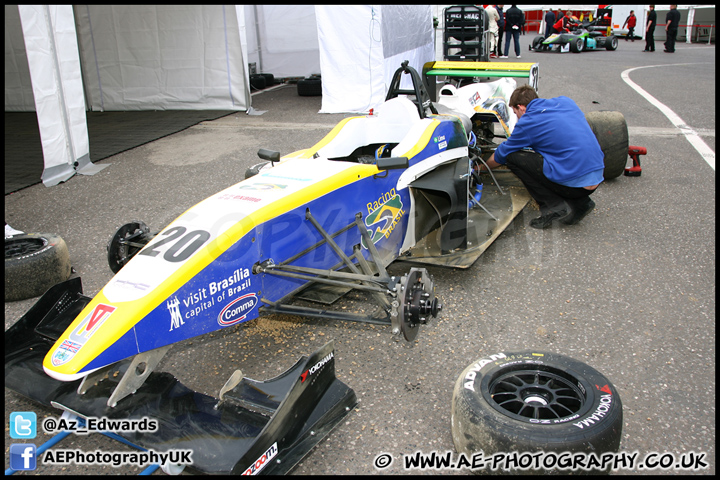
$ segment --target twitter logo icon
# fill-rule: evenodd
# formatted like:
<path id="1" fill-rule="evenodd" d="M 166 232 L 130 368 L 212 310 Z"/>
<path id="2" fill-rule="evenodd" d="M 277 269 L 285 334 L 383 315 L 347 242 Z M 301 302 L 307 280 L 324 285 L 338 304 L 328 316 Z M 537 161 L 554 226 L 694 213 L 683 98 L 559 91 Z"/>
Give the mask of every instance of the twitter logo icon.
<path id="1" fill-rule="evenodd" d="M 37 417 L 35 412 L 13 412 L 10 416 L 10 437 L 14 439 L 32 439 L 36 437 L 37 431 Z"/>

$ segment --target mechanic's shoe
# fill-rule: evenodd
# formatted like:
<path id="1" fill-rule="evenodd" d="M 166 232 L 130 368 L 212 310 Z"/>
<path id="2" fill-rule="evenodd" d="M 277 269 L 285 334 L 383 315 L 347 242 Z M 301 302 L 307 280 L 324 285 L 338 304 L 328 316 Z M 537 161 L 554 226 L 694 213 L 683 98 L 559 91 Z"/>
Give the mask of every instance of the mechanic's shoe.
<path id="1" fill-rule="evenodd" d="M 518 59 L 523 58 L 519 55 L 517 55 L 516 58 Z"/>
<path id="2" fill-rule="evenodd" d="M 498 58 L 504 59 L 507 59 L 508 57 L 507 55 L 503 55 Z"/>
<path id="3" fill-rule="evenodd" d="M 544 229 L 552 226 L 553 222 L 568 216 L 568 212 L 565 210 L 560 210 L 562 211 L 551 212 L 536 218 L 530 221 L 530 226 L 537 229 Z"/>
<path id="4" fill-rule="evenodd" d="M 563 224 L 570 225 L 574 225 L 581 221 L 588 214 L 595 208 L 595 204 L 593 200 L 586 196 L 585 198 L 579 201 L 571 203 L 572 213 L 566 217 L 561 220 Z"/>

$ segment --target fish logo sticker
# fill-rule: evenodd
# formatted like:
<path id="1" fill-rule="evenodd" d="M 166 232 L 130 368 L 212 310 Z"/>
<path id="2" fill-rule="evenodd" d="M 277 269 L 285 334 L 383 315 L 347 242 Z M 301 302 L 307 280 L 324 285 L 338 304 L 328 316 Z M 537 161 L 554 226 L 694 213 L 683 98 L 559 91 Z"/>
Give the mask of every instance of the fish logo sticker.
<path id="1" fill-rule="evenodd" d="M 374 245 L 383 237 L 388 238 L 396 226 L 400 219 L 404 215 L 403 204 L 400 195 L 396 194 L 387 201 L 380 205 L 365 218 L 365 224 L 367 228 Z M 363 237 L 362 242 L 363 247 L 367 249 L 369 247 L 365 244 L 365 240 Z M 376 227 L 374 231 L 372 227 Z"/>

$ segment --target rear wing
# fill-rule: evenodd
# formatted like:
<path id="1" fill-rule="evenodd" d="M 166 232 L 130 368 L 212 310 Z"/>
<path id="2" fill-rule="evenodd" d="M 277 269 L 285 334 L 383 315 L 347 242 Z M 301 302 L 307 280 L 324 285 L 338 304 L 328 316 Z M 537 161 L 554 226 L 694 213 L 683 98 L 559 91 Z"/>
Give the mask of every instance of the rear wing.
<path id="1" fill-rule="evenodd" d="M 442 61 L 426 62 L 423 67 L 422 74 L 429 94 L 433 101 L 437 101 L 436 86 L 436 80 L 429 77 L 439 76 L 458 77 L 513 77 L 528 78 L 528 82 L 537 92 L 538 88 L 539 72 L 539 63 L 518 63 L 484 62 Z"/>

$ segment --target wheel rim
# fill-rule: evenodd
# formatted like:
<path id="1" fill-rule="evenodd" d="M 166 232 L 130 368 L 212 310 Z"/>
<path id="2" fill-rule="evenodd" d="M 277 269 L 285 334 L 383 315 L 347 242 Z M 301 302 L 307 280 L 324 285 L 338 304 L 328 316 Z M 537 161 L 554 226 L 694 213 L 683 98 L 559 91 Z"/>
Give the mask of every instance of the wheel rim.
<path id="1" fill-rule="evenodd" d="M 5 258 L 12 258 L 35 253 L 43 249 L 47 244 L 47 239 L 40 237 L 35 238 L 7 239 L 5 241 Z"/>
<path id="2" fill-rule="evenodd" d="M 488 389 L 484 393 L 489 397 L 490 403 L 498 411 L 512 418 L 525 422 L 540 423 L 544 420 L 552 421 L 569 417 L 574 417 L 582 411 L 587 406 L 587 400 L 585 392 L 589 391 L 579 380 L 565 371 L 545 366 L 538 368 L 529 368 L 525 366 L 520 367 L 509 371 L 501 372 L 490 381 Z"/>

